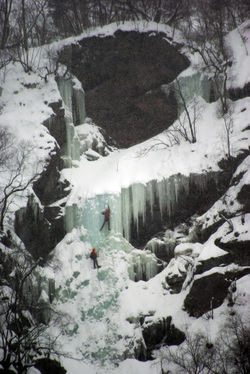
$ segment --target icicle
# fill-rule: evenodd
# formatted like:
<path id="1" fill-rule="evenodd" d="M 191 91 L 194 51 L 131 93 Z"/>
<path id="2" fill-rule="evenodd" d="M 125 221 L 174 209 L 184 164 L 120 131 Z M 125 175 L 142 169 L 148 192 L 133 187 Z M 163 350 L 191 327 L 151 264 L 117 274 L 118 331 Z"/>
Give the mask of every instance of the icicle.
<path id="1" fill-rule="evenodd" d="M 178 84 L 176 81 L 168 85 L 163 85 L 163 90 L 166 95 L 170 95 L 173 91 L 177 100 L 178 108 L 178 113 L 179 115 L 184 111 L 183 97 L 186 103 L 190 102 L 194 96 L 201 96 L 206 102 L 210 102 L 211 92 L 213 88 L 208 76 L 201 73 L 199 73 L 188 76 L 182 76 L 178 77 Z M 181 91 L 181 96 L 180 94 Z"/>
<path id="2" fill-rule="evenodd" d="M 146 198 L 149 203 L 150 208 L 151 218 L 153 218 L 154 211 L 153 210 L 154 205 L 155 201 L 155 181 L 152 181 L 147 184 L 147 190 L 146 188 L 147 193 L 147 197 Z"/>
<path id="3" fill-rule="evenodd" d="M 75 78 L 72 83 L 72 105 L 73 121 L 75 126 L 77 126 L 83 124 L 86 118 L 85 103 L 85 94 L 80 83 Z"/>
<path id="4" fill-rule="evenodd" d="M 70 232 L 75 228 L 79 227 L 78 216 L 79 216 L 79 212 L 77 204 L 72 204 L 74 205 L 66 206 L 65 215 L 65 224 L 66 232 Z"/>
<path id="5" fill-rule="evenodd" d="M 151 239 L 147 244 L 146 249 L 149 250 L 156 255 L 156 257 L 162 260 L 162 261 L 169 262 L 172 257 L 173 259 L 174 253 L 174 249 L 176 245 L 176 239 L 173 235 L 172 231 L 170 236 L 169 234 L 164 236 L 163 240 L 156 238 Z"/>
<path id="6" fill-rule="evenodd" d="M 131 190 L 129 189 L 122 189 L 121 194 L 121 204 L 122 224 L 122 228 L 124 236 L 127 240 L 129 240 L 131 236 L 131 217 L 132 219 L 131 204 L 132 201 L 131 196 Z"/>
<path id="7" fill-rule="evenodd" d="M 131 188 L 132 198 L 132 212 L 134 221 L 137 227 L 137 234 L 139 234 L 139 216 L 142 216 L 143 220 L 143 223 L 145 223 L 146 207 L 146 200 L 147 196 L 146 192 L 146 188 L 144 185 L 140 184 L 133 184 Z"/>
<path id="8" fill-rule="evenodd" d="M 159 205 L 161 216 L 162 218 L 163 214 L 163 210 L 166 205 L 166 197 L 167 195 L 166 182 L 167 181 L 163 180 L 159 182 L 158 182 L 156 186 L 156 194 L 158 198 Z"/>
<path id="9" fill-rule="evenodd" d="M 157 264 L 157 260 L 155 256 L 149 251 L 134 250 L 133 253 L 133 260 L 135 277 L 135 281 L 143 280 L 146 281 L 150 279 L 156 275 L 158 271 Z"/>
<path id="10" fill-rule="evenodd" d="M 153 220 L 155 208 L 160 212 L 162 219 L 167 219 L 178 213 L 179 207 L 179 202 L 183 204 L 183 200 L 189 198 L 189 192 L 190 188 L 194 188 L 198 195 L 205 194 L 209 183 L 211 183 L 211 178 L 216 179 L 214 175 L 198 175 L 192 174 L 188 177 L 179 175 L 158 181 L 152 181 L 144 185 L 139 183 L 132 185 L 128 188 L 123 188 L 120 193 L 113 195 L 97 195 L 90 199 L 81 198 L 79 204 L 66 207 L 66 227 L 67 231 L 71 231 L 75 227 L 84 227 L 88 233 L 87 237 L 90 242 L 102 242 L 103 236 L 108 234 L 108 227 L 106 223 L 102 231 L 100 231 L 103 221 L 102 211 L 104 210 L 106 205 L 109 205 L 111 210 L 111 232 L 120 233 L 129 243 L 131 240 L 131 225 L 134 224 L 139 237 L 140 233 L 140 224 L 145 225 L 147 215 L 150 214 Z"/>

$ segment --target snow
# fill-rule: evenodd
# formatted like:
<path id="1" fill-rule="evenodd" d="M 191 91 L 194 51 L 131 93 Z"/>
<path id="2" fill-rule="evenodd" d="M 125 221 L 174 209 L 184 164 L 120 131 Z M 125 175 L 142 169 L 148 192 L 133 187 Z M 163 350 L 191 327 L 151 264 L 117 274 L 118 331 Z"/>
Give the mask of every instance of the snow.
<path id="1" fill-rule="evenodd" d="M 236 307 L 243 317 L 243 322 L 247 322 L 249 320 L 250 310 L 250 291 L 249 287 L 250 279 L 250 275 L 246 275 L 248 276 L 243 277 L 238 280 L 237 281 L 236 286 L 237 284 L 237 297 L 239 300 L 238 306 L 237 304 Z"/>
<path id="2" fill-rule="evenodd" d="M 250 158 L 248 155 L 243 161 L 236 170 L 233 176 L 233 180 L 234 179 L 240 178 L 239 182 L 235 185 L 232 185 L 222 197 L 202 216 L 196 220 L 201 223 L 203 227 L 208 227 L 218 221 L 221 217 L 218 212 L 222 212 L 227 215 L 232 215 L 239 214 L 242 208 L 241 204 L 237 201 L 237 197 L 244 185 L 248 185 L 250 180 Z"/>
<path id="3" fill-rule="evenodd" d="M 182 243 L 178 245 L 177 245 L 174 250 L 175 256 L 185 255 L 186 254 L 193 257 L 197 257 L 200 253 L 203 246 L 199 243 Z"/>
<path id="4" fill-rule="evenodd" d="M 224 125 L 223 119 L 218 119 L 216 113 L 218 103 L 206 104 L 202 114 L 202 118 L 197 125 L 197 136 L 198 142 L 191 144 L 181 139 L 180 144 L 167 148 L 163 146 L 153 148 L 153 151 L 147 153 L 146 150 L 152 147 L 156 142 L 154 138 L 128 149 L 116 150 L 107 157 L 101 157 L 97 160 L 89 163 L 84 156 L 80 161 L 78 169 L 64 169 L 61 176 L 61 180 L 68 179 L 77 191 L 76 196 L 88 196 L 89 198 L 98 194 L 114 194 L 119 193 L 122 188 L 126 188 L 132 184 L 138 183 L 145 184 L 152 180 L 156 180 L 160 181 L 178 173 L 188 176 L 192 173 L 199 173 L 202 171 L 218 171 L 219 167 L 216 161 L 220 160 L 222 155 L 225 151 L 225 140 L 223 139 Z M 247 126 L 250 115 L 250 98 L 240 100 L 235 105 L 235 114 L 233 117 L 234 123 L 233 132 L 231 136 L 232 142 L 232 153 L 236 155 L 240 149 L 247 149 L 249 145 L 248 131 L 242 132 Z M 157 140 L 163 143 L 167 141 L 167 134 L 163 133 L 157 136 Z M 74 201 L 74 197 L 67 202 L 70 206 Z M 243 112 L 239 112 L 243 105 L 247 109 Z M 84 173 L 86 177 L 84 179 L 80 176 Z"/>
<path id="5" fill-rule="evenodd" d="M 225 244 L 237 232 L 241 240 L 249 240 L 250 215 L 246 214 L 244 226 L 239 216 L 232 219 L 234 231 L 230 233 L 227 221 L 204 243 L 181 243 L 175 249 L 175 259 L 159 274 L 155 275 L 156 260 L 154 254 L 133 248 L 113 227 L 109 236 L 105 233 L 99 237 L 99 211 L 111 196 L 114 201 L 121 192 L 133 185 L 138 203 L 135 214 L 143 210 L 144 188 L 151 181 L 164 182 L 172 176 L 180 174 L 186 176 L 219 170 L 218 161 L 227 154 L 224 119 L 218 117 L 218 103 L 210 104 L 199 98 L 203 106 L 202 115 L 196 125 L 197 143 L 191 144 L 180 138 L 180 143 L 173 146 L 153 146 L 160 141 L 169 142 L 168 135 L 164 133 L 128 149 L 113 150 L 105 158 L 89 147 L 93 138 L 98 138 L 101 146 L 103 140 L 97 127 L 85 120 L 75 130 L 82 150 L 78 159 L 73 162 L 74 167 L 62 169 L 60 180 L 69 180 L 72 190 L 66 201 L 66 210 L 75 207 L 92 212 L 94 218 L 89 227 L 97 227 L 88 238 L 85 223 L 77 228 L 72 216 L 72 226 L 66 236 L 56 247 L 53 253 L 57 269 L 50 267 L 39 269 L 46 277 L 55 279 L 57 292 L 55 307 L 71 316 L 71 321 L 61 339 L 62 347 L 68 350 L 77 360 L 62 358 L 62 363 L 69 374 L 95 374 L 104 373 L 125 374 L 157 374 L 160 369 L 158 361 L 141 362 L 128 358 L 141 335 L 140 316 L 147 316 L 146 322 L 152 323 L 172 315 L 174 324 L 180 328 L 184 326 L 207 329 L 214 339 L 226 308 L 225 303 L 215 311 L 215 320 L 191 319 L 182 308 L 188 288 L 177 294 L 169 293 L 166 277 L 171 274 L 179 274 L 180 270 L 188 272 L 180 256 L 189 255 L 196 262 L 222 256 L 227 253 L 215 245 L 215 239 L 220 237 Z M 9 65 L 2 85 L 0 127 L 7 127 L 19 143 L 25 139 L 33 144 L 32 162 L 38 159 L 44 167 L 55 146 L 55 140 L 42 123 L 54 113 L 47 103 L 60 101 L 61 96 L 55 80 L 50 76 L 47 83 L 33 73 L 25 74 L 19 64 Z M 234 157 L 250 146 L 249 130 L 243 131 L 249 126 L 250 110 L 250 98 L 245 98 L 233 103 L 231 143 L 231 153 Z M 250 79 L 250 61 L 237 29 L 228 35 L 234 58 L 230 74 L 232 87 L 243 87 Z M 118 28 L 126 31 L 135 29 L 140 32 L 164 32 L 171 38 L 172 30 L 162 25 L 139 23 L 113 24 L 54 44 L 50 47 L 55 50 L 67 44 L 76 43 L 84 37 L 113 35 Z M 250 157 L 237 169 L 235 176 L 244 171 L 244 175 L 237 186 L 231 186 L 224 196 L 206 213 L 198 219 L 205 228 L 216 222 L 216 216 L 227 200 L 234 200 L 242 186 L 250 181 L 249 167 Z M 250 277 L 246 276 L 237 281 L 237 289 L 242 301 L 241 305 L 247 315 L 250 303 L 249 283 Z M 101 270 L 94 270 L 88 254 L 94 245 L 97 249 Z M 154 274 L 147 279 L 134 282 L 136 266 L 138 273 Z M 249 23 L 244 23 L 241 28 L 247 35 L 246 47 L 250 50 Z M 197 59 L 197 54 L 189 69 L 181 74 L 184 78 L 194 72 Z M 116 366 L 105 367 L 104 362 L 115 358 Z M 83 92 L 80 83 L 74 78 L 74 88 Z M 236 204 L 227 204 L 233 213 L 240 208 Z M 19 206 L 26 206 L 27 196 L 18 202 Z M 42 291 L 41 299 L 46 300 L 48 296 Z M 86 155 L 97 159 L 90 162 Z M 222 267 L 210 271 L 223 271 Z M 1 176 L 1 185 L 5 176 Z M 37 371 L 30 368 L 30 373 Z"/>
<path id="6" fill-rule="evenodd" d="M 231 77 L 233 78 L 231 82 L 231 87 L 238 88 L 238 87 L 242 88 L 247 83 L 250 81 L 250 47 L 249 49 L 250 43 L 250 21 L 248 20 L 236 29 L 229 33 L 226 39 L 226 41 L 233 54 L 233 64 L 231 70 Z M 244 37 L 244 42 L 242 41 Z"/>
<path id="7" fill-rule="evenodd" d="M 75 44 L 84 38 L 92 37 L 96 36 L 102 38 L 109 36 L 114 36 L 114 33 L 118 30 L 125 31 L 136 31 L 142 33 L 147 33 L 151 32 L 151 34 L 161 32 L 166 34 L 166 39 L 169 41 L 173 40 L 173 43 L 180 43 L 183 39 L 181 34 L 178 30 L 174 30 L 167 25 L 161 24 L 156 23 L 152 21 L 125 21 L 127 22 L 116 23 L 112 23 L 108 25 L 101 27 L 90 29 L 75 37 L 71 37 L 51 44 L 50 47 L 52 51 L 60 50 L 64 46 Z"/>
<path id="8" fill-rule="evenodd" d="M 220 234 L 221 238 L 222 236 L 221 242 L 224 243 L 235 241 L 236 237 L 238 241 L 250 241 L 250 233 L 248 229 L 250 226 L 250 214 L 245 214 L 244 217 L 244 224 L 242 224 L 242 217 L 239 216 L 237 217 L 232 218 L 230 222 L 233 228 L 234 229 L 227 230 L 223 235 Z"/>
<path id="9" fill-rule="evenodd" d="M 198 258 L 198 260 L 203 261 L 204 261 L 210 258 L 215 258 L 220 256 L 224 256 L 227 252 L 221 249 L 217 246 L 216 246 L 214 242 L 218 235 L 217 231 L 215 234 L 211 235 L 211 236 L 205 244 L 204 244 L 202 252 Z M 225 228 L 226 225 L 224 225 L 223 228 L 218 229 L 221 233 L 221 229 L 225 229 L 223 230 L 227 229 L 227 227 Z"/>

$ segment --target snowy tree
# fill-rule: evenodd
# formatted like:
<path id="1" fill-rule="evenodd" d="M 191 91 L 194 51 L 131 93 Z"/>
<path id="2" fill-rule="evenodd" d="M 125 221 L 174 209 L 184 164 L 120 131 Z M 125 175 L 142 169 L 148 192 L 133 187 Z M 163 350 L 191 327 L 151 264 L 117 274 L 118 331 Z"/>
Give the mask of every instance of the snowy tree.
<path id="1" fill-rule="evenodd" d="M 51 36 L 47 34 L 49 33 L 53 36 L 53 31 L 51 28 L 51 19 L 49 15 L 48 0 L 0 0 L 0 18 L 1 40 L 0 47 L 2 50 L 7 49 L 14 49 L 21 46 L 25 49 L 29 48 L 30 46 L 41 45 L 48 41 Z"/>
<path id="2" fill-rule="evenodd" d="M 170 347 L 168 348 L 164 357 L 166 362 L 172 363 L 176 365 L 177 371 L 180 374 L 207 374 L 212 372 L 213 368 L 215 368 L 215 361 L 214 363 L 215 352 L 214 348 L 209 343 L 207 337 L 200 333 L 197 333 L 193 335 L 187 332 L 185 341 L 178 350 L 175 350 Z"/>
<path id="3" fill-rule="evenodd" d="M 12 203 L 12 199 L 19 193 L 24 191 L 34 182 L 38 175 L 36 171 L 29 177 L 25 179 L 25 172 L 29 166 L 29 157 L 33 149 L 28 143 L 14 144 L 6 129 L 2 129 L 0 135 L 0 142 L 1 146 L 0 155 L 1 175 L 3 176 L 0 187 L 0 230 L 4 232 L 4 221 L 10 205 Z M 35 170 L 38 165 L 33 165 Z"/>
<path id="4" fill-rule="evenodd" d="M 241 374 L 248 374 L 250 371 L 250 328 L 249 321 L 245 322 L 243 320 L 237 313 L 232 313 L 226 320 L 222 329 L 223 333 L 216 346 L 217 354 L 217 366 L 220 372 L 225 372 Z"/>
<path id="5" fill-rule="evenodd" d="M 54 21 L 63 36 L 75 34 L 73 35 L 77 35 L 92 26 L 102 26 L 114 22 L 122 22 L 128 20 L 132 20 L 136 21 L 141 20 L 160 22 L 164 22 L 173 26 L 189 15 L 191 9 L 190 4 L 191 0 L 147 0 L 89 0 L 81 1 L 77 0 L 71 1 L 50 0 L 49 2 L 54 16 Z"/>
<path id="6" fill-rule="evenodd" d="M 231 145 L 231 139 L 233 130 L 233 126 L 234 124 L 231 111 L 230 112 L 230 108 L 227 113 L 223 114 L 224 127 L 224 131 L 225 137 L 224 135 L 226 146 L 226 156 L 227 158 L 231 158 L 231 152 L 232 154 Z"/>
<path id="7" fill-rule="evenodd" d="M 19 374 L 26 373 L 28 368 L 35 365 L 37 358 L 46 357 L 50 357 L 50 355 L 58 355 L 63 353 L 59 351 L 58 341 L 57 343 L 58 336 L 52 336 L 50 329 L 56 326 L 62 325 L 66 315 L 56 313 L 47 304 L 42 305 L 33 301 L 31 289 L 34 275 L 34 273 L 39 265 L 40 259 L 35 263 L 31 257 L 26 255 L 21 261 L 16 262 L 20 257 L 21 248 L 17 248 L 13 253 L 16 257 L 12 261 L 12 272 L 4 279 L 5 285 L 0 287 L 0 363 L 6 372 L 11 367 L 15 369 L 15 372 Z M 37 317 L 44 313 L 48 318 L 38 321 Z"/>
<path id="8" fill-rule="evenodd" d="M 181 104 L 180 105 L 183 109 L 183 113 L 179 115 L 178 120 L 179 123 L 173 127 L 176 132 L 180 134 L 183 138 L 191 143 L 195 143 L 197 141 L 196 136 L 196 126 L 198 121 L 201 117 L 203 106 L 195 95 L 190 101 L 186 100 L 181 87 L 180 83 L 178 79 L 176 79 L 176 85 L 174 89 L 175 93 L 180 99 Z"/>
<path id="9" fill-rule="evenodd" d="M 34 51 L 31 52 L 30 47 L 39 46 L 51 41 L 55 36 L 55 27 L 49 12 L 48 4 L 48 0 L 0 0 L 0 48 L 2 51 L 0 61 L 0 69 L 11 61 L 20 61 L 26 71 L 32 70 L 32 63 L 34 59 Z"/>
<path id="10" fill-rule="evenodd" d="M 160 364 L 162 373 L 194 374 L 207 374 L 211 373 L 216 374 L 222 373 L 233 374 L 248 374 L 250 367 L 250 346 L 249 321 L 245 321 L 236 313 L 232 311 L 231 315 L 227 318 L 225 323 L 221 327 L 218 334 L 218 338 L 214 344 L 201 332 L 186 332 L 186 340 L 179 346 L 162 347 L 160 350 L 153 352 L 159 364 Z M 172 371 L 174 366 L 174 372 Z"/>
<path id="11" fill-rule="evenodd" d="M 227 90 L 228 84 L 228 69 L 231 63 L 231 52 L 225 42 L 225 35 L 230 31 L 237 27 L 239 21 L 242 21 L 242 16 L 240 12 L 235 12 L 235 2 L 232 0 L 223 0 L 217 1 L 211 0 L 193 2 L 196 10 L 196 16 L 195 14 L 182 24 L 182 31 L 186 41 L 186 44 L 192 53 L 199 53 L 203 61 L 203 66 L 199 66 L 201 70 L 205 68 L 205 70 L 213 80 L 215 87 L 215 93 L 219 98 L 223 114 L 227 113 L 229 108 L 228 103 L 228 94 Z M 245 5 L 243 1 L 239 3 L 239 9 L 245 9 Z M 247 10 L 245 15 L 249 14 L 249 9 Z"/>

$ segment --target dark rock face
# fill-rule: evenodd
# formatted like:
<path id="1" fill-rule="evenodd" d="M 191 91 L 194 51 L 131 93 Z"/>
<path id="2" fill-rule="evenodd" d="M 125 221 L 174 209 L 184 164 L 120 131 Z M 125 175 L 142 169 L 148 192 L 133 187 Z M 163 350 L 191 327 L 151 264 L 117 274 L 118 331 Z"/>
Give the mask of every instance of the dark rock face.
<path id="1" fill-rule="evenodd" d="M 184 222 L 195 213 L 202 214 L 211 207 L 214 202 L 225 192 L 228 186 L 231 175 L 231 173 L 224 172 L 213 173 L 215 172 L 200 174 L 192 174 L 188 177 L 181 175 L 174 175 L 169 178 L 170 187 L 174 192 L 175 181 L 177 180 L 179 192 L 177 201 L 171 201 L 171 213 L 167 209 L 162 213 L 161 213 L 157 196 L 155 196 L 155 201 L 153 207 L 153 219 L 150 213 L 146 216 L 144 223 L 142 217 L 139 217 L 139 229 L 137 232 L 137 226 L 132 221 L 131 228 L 131 244 L 137 248 L 143 248 L 149 240 L 158 232 L 164 231 L 167 228 L 171 229 L 182 222 Z M 150 206 L 148 205 L 147 210 L 150 212 Z M 220 189 L 216 188 L 220 185 Z"/>
<path id="2" fill-rule="evenodd" d="M 233 262 L 241 266 L 250 266 L 250 255 L 249 251 L 250 245 L 250 241 L 248 240 L 243 241 L 238 239 L 237 238 L 237 231 L 236 233 L 235 231 L 234 236 L 235 239 L 229 242 L 225 243 L 222 242 L 221 239 L 217 239 L 215 242 L 216 245 L 222 249 L 228 252 L 231 256 L 230 256 L 232 261 L 230 262 Z"/>
<path id="3" fill-rule="evenodd" d="M 49 222 L 44 213 L 41 209 L 38 203 L 34 201 L 34 197 L 35 196 L 31 195 L 28 201 L 27 208 L 22 208 L 16 212 L 15 223 L 15 231 L 21 239 L 25 245 L 27 249 L 33 256 L 35 260 L 38 260 L 40 257 L 46 260 L 47 256 L 53 249 L 59 241 L 63 238 L 65 234 L 63 217 L 52 220 Z"/>
<path id="4" fill-rule="evenodd" d="M 170 276 L 168 276 L 166 277 L 166 281 L 169 286 L 171 287 L 171 291 L 169 291 L 173 294 L 180 293 L 182 289 L 183 284 L 186 278 L 186 273 L 183 274 Z"/>
<path id="5" fill-rule="evenodd" d="M 199 261 L 196 266 L 195 274 L 201 274 L 215 267 L 220 266 L 221 266 L 221 264 L 227 265 L 233 262 L 233 260 L 232 256 L 228 253 L 221 256 L 215 257 L 213 259 L 213 257 L 203 261 Z"/>
<path id="6" fill-rule="evenodd" d="M 27 249 L 33 256 L 36 260 L 41 256 L 45 261 L 47 256 L 64 236 L 66 232 L 64 226 L 64 220 L 62 210 L 63 206 L 49 207 L 50 204 L 59 200 L 66 196 L 70 192 L 64 189 L 68 187 L 68 183 L 57 183 L 60 175 L 59 170 L 63 168 L 63 163 L 60 152 L 60 149 L 56 148 L 51 157 L 46 168 L 45 169 L 38 180 L 34 183 L 33 188 L 36 194 L 44 208 L 42 210 L 38 203 L 34 201 L 34 196 L 31 195 L 28 201 L 26 209 L 25 207 L 16 212 L 15 223 L 15 231 L 24 243 Z M 59 134 L 60 132 L 59 128 L 61 125 L 56 116 L 51 119 L 50 125 L 51 127 L 51 133 Z M 62 130 L 61 135 L 63 136 L 59 140 L 63 145 L 65 141 L 64 133 Z"/>
<path id="7" fill-rule="evenodd" d="M 250 96 L 250 83 L 248 83 L 242 88 L 238 88 L 230 89 L 229 92 L 230 99 L 235 100 L 237 100 L 246 97 Z"/>
<path id="8" fill-rule="evenodd" d="M 152 359 L 152 351 L 158 348 L 162 345 L 178 345 L 182 343 L 185 339 L 185 334 L 177 328 L 172 323 L 172 316 L 167 317 L 167 318 L 160 320 L 156 323 L 143 323 L 142 328 L 142 332 L 144 340 L 146 347 L 146 357 L 139 357 L 140 361 L 148 360 Z"/>
<path id="9" fill-rule="evenodd" d="M 12 258 L 7 252 L 2 250 L 2 248 L 0 248 L 0 286 L 2 286 L 4 284 L 9 284 L 10 275 L 13 270 L 14 264 L 14 262 Z M 2 239 L 1 237 L 1 241 L 2 243 Z"/>
<path id="10" fill-rule="evenodd" d="M 40 358 L 42 359 L 38 359 L 35 365 L 35 366 L 41 373 L 42 374 L 46 374 L 50 373 L 57 374 L 66 374 L 67 371 L 64 369 L 58 361 L 50 359 L 51 358 Z"/>
<path id="11" fill-rule="evenodd" d="M 249 185 L 244 185 L 239 193 L 237 197 L 238 201 L 243 205 L 244 209 L 244 213 L 250 213 L 250 185 L 248 184 Z"/>
<path id="12" fill-rule="evenodd" d="M 184 302 L 184 306 L 185 308 L 191 316 L 199 317 L 210 310 L 211 310 L 211 307 L 216 308 L 221 305 L 225 298 L 227 294 L 230 283 L 229 281 L 225 279 L 225 275 L 220 273 L 215 273 L 195 279 L 191 288 Z"/>
<path id="13" fill-rule="evenodd" d="M 105 37 L 94 37 L 82 39 L 78 45 L 72 45 L 69 51 L 62 53 L 61 60 L 65 63 L 70 63 L 72 72 L 82 83 L 86 96 L 86 108 L 87 116 L 92 118 L 95 124 L 103 128 L 120 147 L 129 147 L 153 136 L 166 129 L 176 119 L 177 110 L 173 96 L 167 99 L 161 89 L 161 85 L 169 83 L 182 71 L 189 65 L 188 60 L 180 54 L 177 48 L 172 46 L 165 40 L 166 35 L 162 33 L 154 33 L 124 32 L 118 30 L 113 36 Z M 71 58 L 67 55 L 71 53 Z"/>
<path id="14" fill-rule="evenodd" d="M 65 113 L 63 108 L 62 105 L 62 101 L 58 101 L 60 102 L 50 103 L 48 106 L 52 108 L 54 113 L 48 120 L 44 121 L 43 125 L 47 127 L 50 133 L 57 141 L 60 147 L 65 147 L 66 141 L 67 141 L 66 136 L 66 125 L 65 116 L 64 118 Z"/>
<path id="15" fill-rule="evenodd" d="M 238 270 L 232 272 L 228 271 L 214 272 L 210 274 L 195 278 L 189 292 L 184 301 L 184 309 L 188 312 L 190 316 L 199 317 L 211 310 L 216 308 L 220 306 L 228 295 L 228 291 L 229 287 L 235 280 L 240 278 L 245 275 L 250 273 L 250 268 L 239 268 Z"/>
<path id="16" fill-rule="evenodd" d="M 60 176 L 60 171 L 63 166 L 63 162 L 61 158 L 60 151 L 59 149 L 56 149 L 54 154 L 51 157 L 48 164 L 39 178 L 34 184 L 33 187 L 34 191 L 43 205 L 48 205 L 61 199 L 69 193 L 65 191 L 65 187 L 68 187 L 68 185 L 62 185 L 57 182 Z"/>

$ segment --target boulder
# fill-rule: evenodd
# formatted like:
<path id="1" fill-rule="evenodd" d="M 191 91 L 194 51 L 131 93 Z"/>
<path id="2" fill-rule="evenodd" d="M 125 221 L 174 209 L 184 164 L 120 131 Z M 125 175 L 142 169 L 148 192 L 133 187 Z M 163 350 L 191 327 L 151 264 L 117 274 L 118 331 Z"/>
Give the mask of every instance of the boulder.
<path id="1" fill-rule="evenodd" d="M 159 348 L 163 345 L 178 345 L 182 343 L 185 339 L 185 334 L 175 326 L 172 322 L 172 316 L 167 317 L 162 319 L 156 322 L 148 321 L 144 321 L 142 325 L 142 332 L 146 348 L 146 359 L 148 360 L 153 359 L 152 354 L 153 350 Z"/>
<path id="2" fill-rule="evenodd" d="M 228 291 L 229 287 L 235 280 L 240 278 L 245 275 L 250 273 L 250 268 L 243 267 L 241 268 L 235 265 L 231 265 L 230 267 L 218 267 L 201 275 L 196 275 L 188 293 L 184 301 L 184 309 L 188 312 L 190 316 L 199 317 L 208 312 L 220 306 L 228 295 Z"/>
<path id="3" fill-rule="evenodd" d="M 176 119 L 177 110 L 173 96 L 167 99 L 161 88 L 161 84 L 171 82 L 182 71 L 190 65 L 188 59 L 174 46 L 168 42 L 164 33 L 142 33 L 134 31 L 127 32 L 119 30 L 113 36 L 84 38 L 65 52 L 63 50 L 60 57 L 63 63 L 69 64 L 73 74 L 77 77 L 82 84 L 86 97 L 86 112 L 93 120 L 95 124 L 104 128 L 109 135 L 114 139 L 119 147 L 129 147 L 153 136 L 166 129 Z"/>

